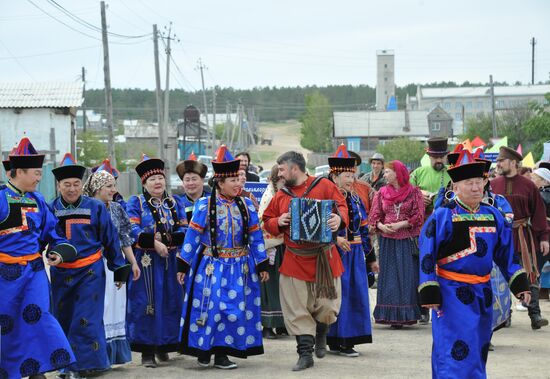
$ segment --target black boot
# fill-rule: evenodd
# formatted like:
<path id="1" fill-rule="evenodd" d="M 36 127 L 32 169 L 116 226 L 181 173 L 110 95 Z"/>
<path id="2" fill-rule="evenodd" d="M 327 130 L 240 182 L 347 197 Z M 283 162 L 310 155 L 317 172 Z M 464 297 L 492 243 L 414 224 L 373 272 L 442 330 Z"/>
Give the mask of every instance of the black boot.
<path id="1" fill-rule="evenodd" d="M 315 354 L 317 358 L 323 358 L 326 354 L 326 338 L 328 329 L 328 325 L 323 323 L 317 322 L 316 330 L 315 343 Z"/>
<path id="2" fill-rule="evenodd" d="M 214 363 L 214 367 L 216 368 L 228 370 L 226 369 L 235 369 L 238 367 L 236 363 L 229 360 L 228 356 L 226 355 L 220 355 L 216 354 L 215 356 Z"/>
<path id="3" fill-rule="evenodd" d="M 548 320 L 542 317 L 539 304 L 539 286 L 530 286 L 531 294 L 531 300 L 528 306 L 528 313 L 531 320 L 531 326 L 533 330 L 537 330 L 544 326 L 548 326 Z"/>
<path id="4" fill-rule="evenodd" d="M 142 358 L 141 356 L 142 364 L 143 366 L 149 368 L 155 368 L 157 367 L 157 363 L 155 359 L 155 356 L 153 352 L 142 352 Z"/>
<path id="5" fill-rule="evenodd" d="M 157 360 L 161 362 L 165 362 L 169 360 L 169 356 L 168 353 L 164 352 L 159 352 L 155 354 Z"/>
<path id="6" fill-rule="evenodd" d="M 300 335 L 296 336 L 297 346 L 297 351 L 299 355 L 299 358 L 296 364 L 292 369 L 292 371 L 299 371 L 304 370 L 308 368 L 313 367 L 314 363 L 312 354 L 313 352 L 315 340 L 312 335 Z"/>

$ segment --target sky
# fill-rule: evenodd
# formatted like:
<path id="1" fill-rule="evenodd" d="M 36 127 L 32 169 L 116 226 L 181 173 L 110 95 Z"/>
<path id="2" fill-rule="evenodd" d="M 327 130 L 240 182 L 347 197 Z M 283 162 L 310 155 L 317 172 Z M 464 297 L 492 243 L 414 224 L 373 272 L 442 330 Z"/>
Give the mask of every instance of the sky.
<path id="1" fill-rule="evenodd" d="M 313 0 L 207 0 L 193 1 L 171 0 L 107 0 L 107 16 L 109 32 L 126 37 L 109 36 L 112 88 L 155 88 L 152 30 L 155 22 L 163 32 L 172 22 L 172 59 L 170 73 L 170 87 L 194 91 L 201 88 L 201 75 L 197 68 L 199 58 L 206 67 L 204 75 L 206 89 L 216 86 L 244 89 L 269 86 L 341 85 L 346 84 L 376 86 L 376 50 L 391 49 L 395 52 L 395 85 L 444 81 L 488 82 L 491 73 L 495 81 L 528 83 L 531 79 L 531 37 L 536 39 L 535 82 L 550 80 L 550 0 L 463 0 L 459 1 L 403 0 L 343 0 L 339 1 Z M 80 77 L 82 66 L 86 69 L 87 88 L 103 88 L 103 55 L 100 30 L 100 3 L 96 0 L 0 0 L 0 82 L 74 81 Z M 161 42 L 161 65 L 162 87 L 165 87 L 166 56 Z"/>

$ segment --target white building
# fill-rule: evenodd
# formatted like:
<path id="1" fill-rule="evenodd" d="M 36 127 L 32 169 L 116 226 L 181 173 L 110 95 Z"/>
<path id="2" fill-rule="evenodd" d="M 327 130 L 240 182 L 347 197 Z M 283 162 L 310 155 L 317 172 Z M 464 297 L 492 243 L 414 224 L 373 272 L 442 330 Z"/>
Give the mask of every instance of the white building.
<path id="1" fill-rule="evenodd" d="M 30 139 L 36 149 L 47 153 L 46 159 L 51 161 L 56 150 L 55 161 L 59 162 L 66 152 L 76 153 L 76 109 L 83 103 L 83 85 L 82 81 L 72 82 L 13 83 L 0 83 L 0 145 L 3 155 L 7 155 L 25 134 Z"/>
<path id="2" fill-rule="evenodd" d="M 438 105 L 453 117 L 454 121 L 453 127 L 456 134 L 460 134 L 462 130 L 463 118 L 471 117 L 478 113 L 491 113 L 491 100 L 490 87 L 486 86 L 482 87 L 463 87 L 441 88 L 423 88 L 418 86 L 416 97 L 407 97 L 406 102 L 406 108 L 409 110 L 422 110 L 427 111 Z M 520 107 L 525 107 L 531 101 L 546 105 L 545 94 L 550 93 L 550 85 L 523 85 L 521 86 L 502 86 L 494 87 L 495 109 L 496 111 Z"/>

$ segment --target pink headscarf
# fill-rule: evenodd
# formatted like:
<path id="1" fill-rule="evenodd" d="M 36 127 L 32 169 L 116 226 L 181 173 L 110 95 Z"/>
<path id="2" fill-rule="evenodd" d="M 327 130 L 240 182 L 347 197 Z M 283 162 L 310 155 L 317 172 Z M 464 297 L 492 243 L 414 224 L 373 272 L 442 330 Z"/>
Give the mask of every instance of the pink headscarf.
<path id="1" fill-rule="evenodd" d="M 407 169 L 405 165 L 401 162 L 397 160 L 393 160 L 385 166 L 395 171 L 397 179 L 398 184 L 400 188 L 398 189 L 389 184 L 388 184 L 380 189 L 381 194 L 383 201 L 385 205 L 391 205 L 395 203 L 402 202 L 409 196 L 413 189 L 413 187 L 409 181 L 409 174 Z"/>

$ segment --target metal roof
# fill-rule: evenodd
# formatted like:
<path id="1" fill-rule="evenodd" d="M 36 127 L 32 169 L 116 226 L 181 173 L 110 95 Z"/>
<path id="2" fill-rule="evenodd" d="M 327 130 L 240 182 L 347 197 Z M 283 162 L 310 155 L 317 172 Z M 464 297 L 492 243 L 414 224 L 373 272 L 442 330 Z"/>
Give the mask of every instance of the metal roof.
<path id="1" fill-rule="evenodd" d="M 444 98 L 467 97 L 479 97 L 490 96 L 490 86 L 484 86 L 482 87 L 460 87 L 438 88 L 420 88 L 421 94 L 421 98 L 425 99 L 432 98 Z M 494 88 L 495 96 L 544 96 L 545 94 L 550 92 L 550 85 L 524 85 L 520 86 L 495 86 Z"/>
<path id="2" fill-rule="evenodd" d="M 30 83 L 10 82 L 0 83 L 0 108 L 55 108 L 78 107 L 83 103 L 83 84 L 80 80 L 75 82 L 42 82 Z"/>

